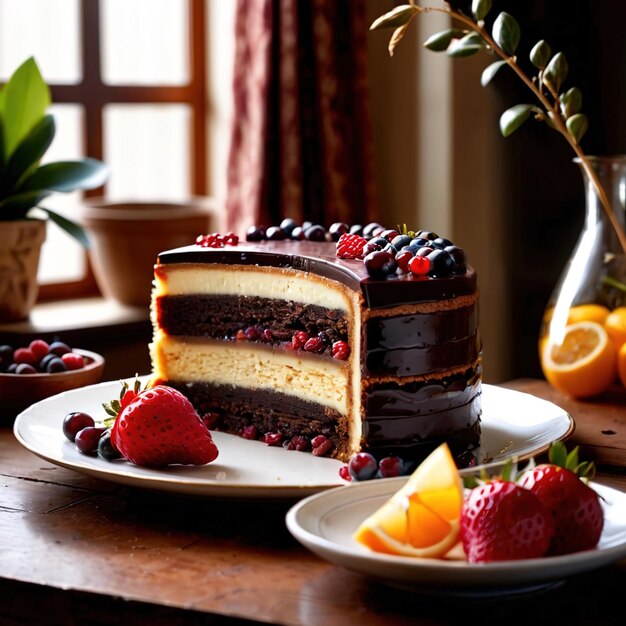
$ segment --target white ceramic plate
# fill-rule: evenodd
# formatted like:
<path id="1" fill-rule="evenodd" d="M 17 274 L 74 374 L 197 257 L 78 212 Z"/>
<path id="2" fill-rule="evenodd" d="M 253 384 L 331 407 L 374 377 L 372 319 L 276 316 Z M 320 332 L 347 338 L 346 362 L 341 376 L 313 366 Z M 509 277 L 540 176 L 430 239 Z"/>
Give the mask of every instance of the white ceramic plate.
<path id="1" fill-rule="evenodd" d="M 14 428 L 17 439 L 29 450 L 52 463 L 117 483 L 177 493 L 233 498 L 297 498 L 344 484 L 338 473 L 342 463 L 333 459 L 316 457 L 310 454 L 291 451 L 219 432 L 213 434 L 220 453 L 218 459 L 209 465 L 197 467 L 175 466 L 160 470 L 141 468 L 124 461 L 108 462 L 97 457 L 82 455 L 62 434 L 62 420 L 71 411 L 84 411 L 95 417 L 104 415 L 101 404 L 119 396 L 120 382 L 114 381 L 66 392 L 34 404 L 18 416 Z M 488 461 L 500 461 L 510 455 L 529 456 L 545 449 L 553 441 L 566 437 L 573 428 L 572 417 L 555 405 L 524 393 L 483 385 L 483 434 L 482 455 Z"/>
<path id="2" fill-rule="evenodd" d="M 301 543 L 322 558 L 355 571 L 381 580 L 413 589 L 447 593 L 496 593 L 552 583 L 568 576 L 594 569 L 626 557 L 626 494 L 599 484 L 592 484 L 604 500 L 605 525 L 599 545 L 596 549 L 563 556 L 483 564 L 470 564 L 463 560 L 422 559 L 374 553 L 355 541 L 351 536 L 361 522 L 384 503 L 407 479 L 400 479 L 377 480 L 351 484 L 306 498 L 290 509 L 286 519 L 289 530 Z"/>

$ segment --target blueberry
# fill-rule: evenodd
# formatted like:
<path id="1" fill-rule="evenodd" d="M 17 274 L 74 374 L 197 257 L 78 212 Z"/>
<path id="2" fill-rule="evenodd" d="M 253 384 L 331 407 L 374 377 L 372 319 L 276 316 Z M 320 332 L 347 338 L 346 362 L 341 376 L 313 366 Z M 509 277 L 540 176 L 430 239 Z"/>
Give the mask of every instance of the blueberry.
<path id="1" fill-rule="evenodd" d="M 100 437 L 98 441 L 97 450 L 98 456 L 108 461 L 111 461 L 122 457 L 122 455 L 112 443 L 109 429 L 107 429 Z"/>
<path id="2" fill-rule="evenodd" d="M 387 229 L 381 226 L 376 228 L 375 228 L 372 233 L 372 236 L 375 237 L 381 237 L 384 232 L 386 232 Z"/>
<path id="3" fill-rule="evenodd" d="M 466 254 L 463 249 L 454 245 L 450 245 L 452 246 L 447 246 L 444 250 L 450 254 L 454 260 L 455 264 L 454 273 L 457 274 L 462 274 L 466 272 L 467 268 Z"/>
<path id="4" fill-rule="evenodd" d="M 59 357 L 55 357 L 48 362 L 46 366 L 46 373 L 57 373 L 67 371 L 67 367 L 64 361 Z"/>
<path id="5" fill-rule="evenodd" d="M 370 454 L 366 452 L 360 452 L 351 456 L 348 465 L 348 470 L 351 477 L 354 481 L 359 481 L 368 480 L 374 477 L 378 468 L 377 460 Z"/>
<path id="6" fill-rule="evenodd" d="M 302 240 L 305 238 L 303 226 L 297 226 L 291 231 L 290 238 L 290 239 L 295 240 Z"/>
<path id="7" fill-rule="evenodd" d="M 429 240 L 425 238 L 421 237 L 416 237 L 412 239 L 411 244 L 412 245 L 416 245 L 419 247 L 425 246 L 429 245 Z"/>
<path id="8" fill-rule="evenodd" d="M 18 373 L 16 372 L 17 370 L 18 364 L 14 363 L 11 363 L 8 367 L 6 371 L 6 373 L 13 374 Z"/>
<path id="9" fill-rule="evenodd" d="M 383 278 L 395 272 L 397 268 L 397 264 L 394 257 L 390 252 L 381 250 L 379 251 L 372 252 L 365 257 L 364 262 L 365 267 L 370 277 L 375 278 Z"/>
<path id="10" fill-rule="evenodd" d="M 281 221 L 279 228 L 285 233 L 287 237 L 290 237 L 292 232 L 298 225 L 296 221 L 291 218 L 286 218 Z"/>
<path id="11" fill-rule="evenodd" d="M 377 245 L 382 249 L 389 244 L 388 240 L 382 237 L 373 237 L 367 242 L 369 243 Z"/>
<path id="12" fill-rule="evenodd" d="M 377 251 L 382 250 L 382 247 L 375 243 L 374 244 L 371 240 L 367 242 L 363 248 L 363 250 L 362 254 L 364 257 L 373 252 Z"/>
<path id="13" fill-rule="evenodd" d="M 372 237 L 373 235 L 373 231 L 378 228 L 383 228 L 384 231 L 384 229 L 379 223 L 375 222 L 372 222 L 368 224 L 363 228 L 363 236 L 367 239 Z"/>
<path id="14" fill-rule="evenodd" d="M 314 225 L 313 222 L 309 221 L 305 221 L 302 223 L 302 227 L 305 232 L 308 228 L 309 228 Z"/>
<path id="15" fill-rule="evenodd" d="M 74 442 L 78 432 L 84 428 L 95 425 L 94 419 L 89 415 L 83 412 L 72 412 L 65 416 L 62 427 L 63 433 L 68 440 Z"/>
<path id="16" fill-rule="evenodd" d="M 315 241 L 320 242 L 325 240 L 326 235 L 326 231 L 321 225 L 317 224 L 311 226 L 305 230 L 305 239 L 311 241 Z"/>
<path id="17" fill-rule="evenodd" d="M 3 344 L 5 345 L 0 345 L 0 371 L 6 371 L 13 360 L 13 347 L 7 344 Z"/>
<path id="18" fill-rule="evenodd" d="M 455 263 L 453 258 L 447 251 L 436 249 L 428 255 L 428 257 L 430 264 L 429 276 L 436 277 L 446 277 L 451 275 L 455 267 Z"/>
<path id="19" fill-rule="evenodd" d="M 381 478 L 385 478 L 394 477 L 402 475 L 404 467 L 404 464 L 401 458 L 393 455 L 382 458 L 380 461 L 378 473 Z"/>
<path id="20" fill-rule="evenodd" d="M 395 247 L 392 243 L 388 243 L 387 245 L 382 248 L 384 249 L 382 250 L 390 252 L 395 258 L 395 255 L 399 252 L 399 248 Z"/>
<path id="21" fill-rule="evenodd" d="M 246 240 L 252 242 L 256 242 L 264 240 L 266 237 L 266 226 L 251 226 L 247 229 L 246 236 Z"/>
<path id="22" fill-rule="evenodd" d="M 431 241 L 437 238 L 439 236 L 438 235 L 432 232 L 424 230 L 421 230 L 416 233 L 416 237 L 426 239 Z"/>
<path id="23" fill-rule="evenodd" d="M 286 239 L 286 233 L 278 226 L 272 226 L 267 229 L 266 234 L 266 239 L 273 241 L 278 241 Z"/>
<path id="24" fill-rule="evenodd" d="M 431 254 L 434 250 L 435 249 L 429 246 L 425 246 L 420 248 L 419 248 L 415 254 L 417 256 L 427 256 Z"/>
<path id="25" fill-rule="evenodd" d="M 25 375 L 36 374 L 37 370 L 32 365 L 25 363 L 21 363 L 16 365 L 15 373 L 21 375 Z"/>
<path id="26" fill-rule="evenodd" d="M 51 360 L 61 358 L 56 355 L 57 354 L 49 353 L 43 357 L 39 363 L 38 367 L 41 372 L 45 372 L 48 364 Z"/>
<path id="27" fill-rule="evenodd" d="M 349 233 L 352 234 L 356 234 L 362 237 L 364 229 L 363 225 L 359 224 L 355 224 L 351 226 L 350 225 Z"/>
<path id="28" fill-rule="evenodd" d="M 384 238 L 388 241 L 392 241 L 393 239 L 399 235 L 398 231 L 394 229 L 385 229 L 379 236 Z"/>
<path id="29" fill-rule="evenodd" d="M 49 352 L 54 354 L 58 356 L 62 356 L 64 354 L 71 352 L 71 348 L 66 344 L 60 341 L 55 341 L 50 344 L 49 348 Z"/>
<path id="30" fill-rule="evenodd" d="M 97 453 L 99 441 L 101 436 L 107 429 L 103 427 L 87 426 L 76 433 L 75 442 L 78 449 L 81 453 L 88 454 Z"/>
<path id="31" fill-rule="evenodd" d="M 407 235 L 398 235 L 390 241 L 398 250 L 405 246 L 411 245 L 412 239 Z"/>
<path id="32" fill-rule="evenodd" d="M 440 237 L 439 237 L 435 239 L 429 244 L 433 247 L 439 249 L 445 249 L 445 247 L 453 245 L 452 242 L 447 239 Z"/>
<path id="33" fill-rule="evenodd" d="M 328 232 L 329 232 L 332 241 L 338 241 L 341 235 L 348 232 L 348 225 L 340 222 L 336 222 L 331 225 Z"/>

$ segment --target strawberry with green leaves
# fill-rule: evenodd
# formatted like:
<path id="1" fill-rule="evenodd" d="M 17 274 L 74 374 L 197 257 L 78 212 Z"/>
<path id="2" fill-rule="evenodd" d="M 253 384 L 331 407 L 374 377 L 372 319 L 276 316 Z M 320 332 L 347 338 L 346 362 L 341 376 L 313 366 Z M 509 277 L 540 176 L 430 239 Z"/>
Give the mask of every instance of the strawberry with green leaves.
<path id="1" fill-rule="evenodd" d="M 551 514 L 555 525 L 555 534 L 548 553 L 554 555 L 567 554 L 593 548 L 598 544 L 604 524 L 604 516 L 598 494 L 583 481 L 593 475 L 594 468 L 592 463 L 579 463 L 577 448 L 568 454 L 563 444 L 559 443 L 552 446 L 549 456 L 550 463 L 536 466 L 523 474 L 519 484 L 537 496 Z"/>
<path id="2" fill-rule="evenodd" d="M 122 390 L 121 399 L 110 404 L 108 414 L 119 412 L 111 429 L 111 443 L 128 460 L 137 465 L 147 467 L 162 467 L 174 464 L 201 465 L 212 462 L 218 455 L 218 450 L 207 427 L 200 418 L 193 406 L 183 394 L 167 386 L 159 385 L 141 391 L 136 384 L 132 390 L 127 388 Z"/>

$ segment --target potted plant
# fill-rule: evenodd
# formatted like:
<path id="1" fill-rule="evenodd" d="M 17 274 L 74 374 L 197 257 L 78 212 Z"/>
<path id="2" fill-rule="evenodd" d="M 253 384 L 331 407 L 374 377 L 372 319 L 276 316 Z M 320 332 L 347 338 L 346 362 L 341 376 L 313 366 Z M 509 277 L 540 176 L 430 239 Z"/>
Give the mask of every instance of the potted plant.
<path id="1" fill-rule="evenodd" d="M 40 164 L 55 135 L 54 117 L 46 112 L 51 103 L 50 90 L 41 75 L 34 58 L 29 58 L 14 73 L 0 91 L 0 321 L 13 321 L 25 318 L 35 302 L 38 290 L 37 273 L 40 250 L 45 238 L 46 218 L 50 219 L 85 246 L 88 241 L 81 226 L 40 205 L 43 200 L 55 192 L 67 192 L 97 188 L 104 183 L 108 175 L 108 168 L 100 161 L 89 158 L 78 160 Z"/>

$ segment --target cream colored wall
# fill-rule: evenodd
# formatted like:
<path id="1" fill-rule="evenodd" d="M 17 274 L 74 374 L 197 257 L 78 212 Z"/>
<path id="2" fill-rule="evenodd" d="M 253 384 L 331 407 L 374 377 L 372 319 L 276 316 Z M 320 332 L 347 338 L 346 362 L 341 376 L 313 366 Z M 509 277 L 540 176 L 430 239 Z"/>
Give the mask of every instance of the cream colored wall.
<path id="1" fill-rule="evenodd" d="M 464 248 L 478 273 L 481 292 L 481 330 L 484 346 L 485 381 L 493 383 L 507 380 L 511 373 L 509 314 L 507 297 L 505 218 L 506 214 L 506 197 L 499 173 L 502 142 L 498 129 L 498 112 L 493 91 L 480 85 L 480 72 L 489 61 L 482 57 L 451 60 L 444 55 L 424 50 L 421 45 L 427 36 L 447 26 L 446 16 L 425 15 L 417 18 L 391 59 L 386 51 L 390 31 L 370 32 L 368 53 L 375 152 L 375 169 L 385 224 L 392 225 L 405 222 L 415 228 L 426 228 L 447 235 Z M 391 0 L 367 0 L 370 21 L 394 6 Z"/>

